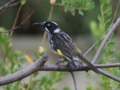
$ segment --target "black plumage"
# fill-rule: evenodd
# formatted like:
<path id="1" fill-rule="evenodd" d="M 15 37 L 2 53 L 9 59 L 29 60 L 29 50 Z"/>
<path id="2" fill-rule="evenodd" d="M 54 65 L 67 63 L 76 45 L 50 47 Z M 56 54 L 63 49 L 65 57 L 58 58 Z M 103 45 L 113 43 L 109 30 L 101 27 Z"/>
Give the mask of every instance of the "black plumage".
<path id="1" fill-rule="evenodd" d="M 48 37 L 50 44 L 51 47 L 54 52 L 55 53 L 66 60 L 71 66 L 76 67 L 77 67 L 77 62 L 79 62 L 79 59 L 87 65 L 95 72 L 99 74 L 100 74 L 100 71 L 92 64 L 79 53 L 77 49 L 75 44 L 69 36 L 69 35 L 62 31 L 58 25 L 58 24 L 52 21 L 47 21 L 43 22 L 35 23 L 36 24 L 44 27 L 48 35 Z"/>

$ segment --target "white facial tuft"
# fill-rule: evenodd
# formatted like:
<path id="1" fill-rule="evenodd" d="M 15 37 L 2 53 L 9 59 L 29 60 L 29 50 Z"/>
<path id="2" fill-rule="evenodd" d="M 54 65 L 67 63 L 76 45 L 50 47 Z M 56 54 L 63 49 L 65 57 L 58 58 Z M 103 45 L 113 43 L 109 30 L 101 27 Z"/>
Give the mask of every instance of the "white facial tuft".
<path id="1" fill-rule="evenodd" d="M 53 23 L 58 26 L 59 25 L 55 22 L 51 22 Z"/>
<path id="2" fill-rule="evenodd" d="M 61 30 L 58 28 L 54 30 L 54 33 L 59 33 Z"/>
<path id="3" fill-rule="evenodd" d="M 51 32 L 46 28 L 45 26 L 45 30 L 48 32 Z"/>

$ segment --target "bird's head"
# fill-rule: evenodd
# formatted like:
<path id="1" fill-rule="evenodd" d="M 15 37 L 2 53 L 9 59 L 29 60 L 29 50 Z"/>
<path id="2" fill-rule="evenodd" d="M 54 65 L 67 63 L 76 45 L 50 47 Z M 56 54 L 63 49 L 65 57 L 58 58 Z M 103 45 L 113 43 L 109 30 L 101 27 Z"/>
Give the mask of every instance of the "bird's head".
<path id="1" fill-rule="evenodd" d="M 41 26 L 45 29 L 47 33 L 52 33 L 50 34 L 57 33 L 61 32 L 61 31 L 57 23 L 52 21 L 46 21 L 44 22 L 38 22 L 33 24 L 33 25 L 37 25 Z"/>

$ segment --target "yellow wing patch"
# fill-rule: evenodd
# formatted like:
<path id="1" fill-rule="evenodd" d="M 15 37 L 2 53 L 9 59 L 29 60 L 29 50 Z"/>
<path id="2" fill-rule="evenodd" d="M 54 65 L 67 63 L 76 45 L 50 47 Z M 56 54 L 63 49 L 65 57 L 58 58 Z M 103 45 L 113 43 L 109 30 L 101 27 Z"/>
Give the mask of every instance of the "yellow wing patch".
<path id="1" fill-rule="evenodd" d="M 58 56 L 59 55 L 63 57 L 65 57 L 65 55 L 59 50 L 61 49 L 57 49 Z"/>

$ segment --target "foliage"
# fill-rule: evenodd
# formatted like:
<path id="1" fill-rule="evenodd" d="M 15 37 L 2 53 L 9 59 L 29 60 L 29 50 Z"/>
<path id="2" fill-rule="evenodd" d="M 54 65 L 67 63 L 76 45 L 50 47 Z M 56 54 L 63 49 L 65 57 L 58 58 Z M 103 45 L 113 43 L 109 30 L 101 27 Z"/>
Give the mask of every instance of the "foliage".
<path id="1" fill-rule="evenodd" d="M 57 2 L 61 4 L 59 7 L 59 5 L 55 5 L 53 11 L 52 20 L 57 22 L 58 24 L 59 22 L 60 28 L 61 26 L 63 30 L 69 34 L 76 35 L 85 33 L 89 33 L 89 26 L 88 28 L 89 19 L 94 19 L 94 16 L 95 18 L 98 11 L 98 9 L 94 8 L 94 9 L 90 7 L 90 5 L 94 7 L 95 6 L 93 1 L 97 1 L 95 0 L 76 0 L 78 1 L 85 2 L 81 4 L 77 7 L 75 7 L 80 9 L 76 9 L 73 7 L 71 7 L 75 9 L 74 10 L 73 12 L 75 13 L 74 17 L 72 14 L 71 16 L 71 11 L 67 10 L 66 14 L 65 12 L 64 14 L 63 8 L 64 10 L 67 5 L 62 4 L 62 2 L 61 0 L 56 0 L 56 4 Z M 43 21 L 47 20 L 49 14 L 50 8 L 49 1 L 51 0 L 42 0 L 42 3 L 41 3 L 39 8 L 38 9 L 27 22 L 28 22 L 26 26 L 26 24 L 22 24 L 24 25 L 19 29 L 16 29 L 14 33 L 16 34 L 23 35 L 28 34 L 30 35 L 43 34 L 44 30 L 38 30 L 41 28 L 32 26 L 33 23 L 39 21 Z M 13 8 L 8 8 L 5 13 L 0 16 L 0 21 L 1 19 L 0 25 L 6 27 L 7 30 L 11 29 L 13 22 L 15 18 L 16 13 L 18 9 L 19 4 L 18 6 L 12 7 Z M 21 2 L 23 6 L 18 20 L 17 25 L 21 23 L 32 11 L 33 10 L 34 10 L 39 0 L 21 0 Z M 81 11 L 82 14 L 86 15 L 84 18 L 81 14 L 77 13 Z M 3 0 L 1 3 L 2 6 L 2 2 L 4 2 L 3 5 L 6 1 L 7 3 L 7 0 Z M 75 0 L 65 0 L 69 2 L 70 1 L 77 1 Z M 87 9 L 84 8 L 87 6 Z M 73 22 L 75 23 L 77 24 L 73 24 Z M 83 7 L 79 6 L 82 5 L 82 6 Z M 94 10 L 94 13 L 91 13 L 93 12 Z M 76 30 L 76 32 L 73 31 Z M 88 3 L 89 2 L 91 3 Z M 62 5 L 62 8 L 61 6 Z M 91 11 L 92 9 L 92 12 Z M 7 19 L 4 19 L 5 18 Z"/>
<path id="2" fill-rule="evenodd" d="M 23 51 L 19 50 L 13 50 L 12 43 L 8 43 L 9 41 L 9 34 L 7 33 L 0 33 L 0 51 L 1 51 L 3 55 L 3 59 L 1 57 L 0 60 L 0 66 L 2 66 L 0 73 L 1 75 L 5 75 L 13 73 L 23 68 L 27 65 L 25 58 L 24 60 L 24 55 Z M 50 72 L 49 75 L 42 75 L 42 72 L 37 72 L 27 79 L 22 80 L 17 82 L 6 85 L 2 87 L 5 90 L 29 90 L 27 89 L 32 90 L 61 90 L 52 86 L 55 84 L 62 80 L 63 73 L 59 72 Z M 98 24 L 94 21 L 92 21 L 90 25 L 91 29 L 91 32 L 95 39 L 96 40 L 97 40 L 102 37 L 105 36 L 109 29 L 111 24 L 111 20 L 110 15 L 111 17 L 112 10 L 111 6 L 108 6 L 110 0 L 100 0 L 100 12 L 102 12 L 98 16 L 99 23 Z M 75 15 L 76 9 L 80 15 L 83 15 L 83 10 L 87 11 L 91 10 L 95 7 L 95 3 L 91 0 L 61 0 L 61 3 L 57 5 L 63 6 L 65 12 L 69 11 L 73 14 L 71 15 Z M 111 37 L 106 45 L 102 54 L 102 57 L 100 57 L 99 62 L 100 63 L 110 63 L 115 62 L 115 56 L 114 58 L 115 52 L 114 47 L 116 43 L 115 38 L 113 37 Z M 101 75 L 99 80 L 100 82 L 100 89 L 105 90 L 116 90 L 120 87 L 120 83 L 114 81 L 106 77 Z M 120 72 L 117 71 L 120 69 L 116 68 L 111 68 L 113 69 L 103 69 L 106 71 L 117 76 L 118 77 L 120 77 Z M 44 54 L 45 51 L 46 53 L 46 48 L 43 53 L 39 54 L 38 52 L 35 52 L 35 60 L 40 56 Z M 92 85 L 88 85 L 87 88 L 87 90 L 97 90 Z M 26 4 L 27 0 L 21 0 L 21 4 L 24 5 Z M 62 90 L 70 90 L 70 88 L 66 86 Z M 5 31 L 5 28 L 0 27 L 0 31 Z M 35 4 L 37 2 L 32 0 L 31 0 L 32 4 Z M 28 10 L 25 10 L 24 14 L 28 14 L 30 12 L 25 12 Z M 6 21 L 4 21 L 9 19 L 7 19 L 6 19 L 3 21 L 6 25 Z M 45 16 L 49 14 L 45 14 L 45 15 L 43 15 L 46 20 Z M 45 8 L 43 11 L 47 12 Z M 118 57 L 120 57 L 120 55 L 118 52 Z M 6 60 L 5 64 L 4 65 L 4 60 Z M 6 50 L 7 52 L 6 56 L 5 57 Z M 7 45 L 9 45 L 8 48 L 7 50 Z M 42 15 L 42 10 L 41 13 Z M 13 14 L 12 16 L 14 17 Z M 11 21 L 13 20 L 8 20 Z M 78 21 L 78 18 L 77 19 Z M 99 44 L 98 45 L 99 47 Z"/>
<path id="3" fill-rule="evenodd" d="M 65 12 L 69 11 L 73 14 L 71 15 L 75 15 L 75 10 L 77 9 L 79 14 L 82 15 L 83 15 L 83 14 L 82 10 L 86 10 L 84 11 L 88 10 L 92 10 L 94 7 L 95 6 L 93 1 L 91 0 L 61 0 L 61 5 L 64 5 L 64 10 Z"/>
<path id="4" fill-rule="evenodd" d="M 21 0 L 21 4 L 24 5 L 25 4 L 27 0 Z"/>
<path id="5" fill-rule="evenodd" d="M 3 86 L 4 90 L 24 90 L 22 89 L 27 90 L 25 89 L 29 88 L 29 90 L 34 90 L 32 89 L 36 90 L 40 89 L 41 90 L 60 90 L 58 89 L 53 87 L 53 85 L 62 80 L 63 73 L 61 72 L 51 72 L 50 74 L 46 75 L 41 75 L 41 73 L 36 72 L 36 73 L 32 75 L 34 76 L 28 78 L 28 80 L 26 79 L 21 80 L 7 85 Z M 0 64 L 1 68 L 0 73 L 1 75 L 5 75 L 10 74 L 16 72 L 21 69 L 25 67 L 27 64 L 26 60 L 24 59 L 24 55 L 23 51 L 19 50 L 15 50 L 15 52 L 12 48 L 12 43 L 10 43 L 8 48 L 7 53 L 5 65 L 4 66 L 2 71 L 3 61 L 3 60 L 4 59 L 0 58 Z M 6 48 L 8 43 L 9 38 L 9 34 L 7 33 L 4 33 L 0 34 L 0 51 L 4 54 L 6 52 Z M 5 31 L 5 28 L 0 27 L 0 32 Z M 69 90 L 69 89 L 64 87 L 64 90 Z M 29 81 L 29 79 L 32 79 L 32 81 Z M 44 53 L 40 54 L 43 55 L 43 54 Z M 37 53 L 36 55 L 38 55 Z M 29 85 L 30 83 L 30 87 Z"/>
<path id="6" fill-rule="evenodd" d="M 94 90 L 93 86 L 92 85 L 88 85 L 86 88 L 86 90 Z"/>
<path id="7" fill-rule="evenodd" d="M 3 65 L 3 61 L 5 61 L 1 58 L 0 57 L 1 61 L 0 63 L 1 69 L 0 73 L 3 75 L 5 75 L 9 73 L 12 73 L 18 70 L 20 70 L 23 65 L 22 63 L 21 65 L 21 61 L 23 64 L 24 57 L 23 56 L 23 52 L 21 50 L 17 50 L 13 51 L 12 47 L 12 43 L 9 44 L 8 49 L 7 48 L 9 38 L 9 34 L 7 33 L 4 33 L 0 34 L 0 50 L 2 53 L 4 58 L 5 56 L 5 53 L 6 55 L 6 56 L 5 60 L 6 58 L 6 62 L 4 68 L 2 67 Z M 0 31 L 5 31 L 5 28 L 1 27 L 0 26 Z M 6 49 L 7 51 L 7 55 L 6 53 Z M 3 72 L 2 70 L 3 68 Z"/>
<path id="8" fill-rule="evenodd" d="M 106 34 L 110 28 L 111 26 L 111 22 L 112 22 L 110 17 L 112 12 L 112 10 L 111 6 L 108 6 L 110 2 L 110 0 L 100 0 L 100 8 L 101 14 L 99 15 L 98 16 L 99 23 L 98 24 L 94 21 L 92 21 L 90 25 L 92 34 L 94 36 L 95 40 L 97 40 L 102 37 L 106 35 Z M 116 57 L 115 54 L 115 47 L 116 41 L 114 37 L 112 36 L 108 41 L 103 51 L 101 56 L 103 56 L 98 59 L 99 63 L 104 63 L 108 64 L 109 63 L 113 63 L 117 61 L 115 57 Z M 99 80 L 100 82 L 100 90 L 102 89 L 103 90 L 118 90 L 120 86 L 120 83 L 117 82 L 106 77 L 102 75 L 101 75 Z M 105 71 L 114 75 L 118 77 L 120 77 L 119 74 L 120 74 L 119 69 L 120 68 L 113 68 L 109 69 L 104 69 Z M 91 89 L 86 89 L 89 90 L 93 90 Z M 87 86 L 90 87 L 92 86 Z"/>

